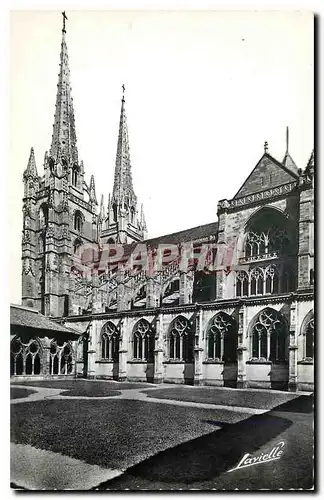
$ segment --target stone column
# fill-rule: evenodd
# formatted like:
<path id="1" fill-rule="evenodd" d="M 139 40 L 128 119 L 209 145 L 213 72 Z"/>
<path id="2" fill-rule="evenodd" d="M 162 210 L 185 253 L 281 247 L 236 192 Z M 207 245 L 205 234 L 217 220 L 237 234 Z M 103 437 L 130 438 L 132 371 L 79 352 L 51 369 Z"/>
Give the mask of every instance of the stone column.
<path id="1" fill-rule="evenodd" d="M 95 371 L 96 365 L 95 366 L 96 356 L 96 325 L 92 321 L 89 326 L 88 352 L 87 378 L 92 379 L 96 377 L 96 369 Z"/>
<path id="2" fill-rule="evenodd" d="M 119 362 L 118 381 L 126 381 L 127 379 L 127 340 L 125 320 L 121 319 L 119 326 L 120 332 L 119 356 Z"/>
<path id="3" fill-rule="evenodd" d="M 160 313 L 156 319 L 155 349 L 154 350 L 154 383 L 156 384 L 163 383 L 164 376 L 163 365 L 163 351 L 164 353 L 163 346 L 163 317 Z"/>
<path id="4" fill-rule="evenodd" d="M 197 386 L 203 385 L 203 367 L 202 363 L 203 359 L 203 352 L 204 350 L 202 346 L 203 342 L 203 332 L 202 315 L 202 311 L 203 310 L 199 309 L 196 316 L 195 332 L 194 341 L 194 385 Z"/>
<path id="5" fill-rule="evenodd" d="M 117 276 L 117 310 L 120 311 L 124 310 L 126 308 L 125 305 L 125 294 L 124 275 L 124 271 L 121 265 L 118 265 Z"/>
<path id="6" fill-rule="evenodd" d="M 247 388 L 246 373 L 246 366 L 247 350 L 247 346 L 245 345 L 245 341 L 247 338 L 246 332 L 244 330 L 245 323 L 246 307 L 241 307 L 239 311 L 238 330 L 238 336 L 237 359 L 238 368 L 237 379 L 237 388 Z"/>
<path id="7" fill-rule="evenodd" d="M 289 345 L 288 349 L 289 353 L 289 370 L 288 391 L 293 392 L 297 391 L 297 351 L 298 349 L 296 335 L 296 314 L 297 304 L 295 300 L 291 305 L 290 312 L 289 338 Z"/>
<path id="8" fill-rule="evenodd" d="M 46 377 L 50 376 L 51 375 L 50 370 L 50 340 L 48 339 L 43 339 L 46 340 L 46 345 L 43 345 L 42 347 L 43 351 L 42 362 L 42 374 Z"/>

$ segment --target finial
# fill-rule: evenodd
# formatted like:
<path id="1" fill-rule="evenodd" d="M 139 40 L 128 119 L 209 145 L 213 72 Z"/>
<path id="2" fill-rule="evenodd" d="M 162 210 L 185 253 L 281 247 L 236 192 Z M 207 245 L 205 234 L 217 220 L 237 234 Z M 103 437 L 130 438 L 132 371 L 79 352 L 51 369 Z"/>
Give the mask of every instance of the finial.
<path id="1" fill-rule="evenodd" d="M 268 149 L 268 143 L 266 140 L 264 143 L 264 153 L 267 153 Z"/>
<path id="2" fill-rule="evenodd" d="M 289 128 L 290 127 L 286 126 L 286 154 L 288 154 L 289 148 Z"/>
<path id="3" fill-rule="evenodd" d="M 124 102 L 124 96 L 125 90 L 125 86 L 123 83 L 122 88 L 123 93 L 122 96 L 122 102 Z"/>
<path id="4" fill-rule="evenodd" d="M 62 32 L 65 33 L 66 33 L 65 26 L 65 21 L 69 19 L 67 17 L 65 11 L 62 12 L 63 20 L 63 25 Z"/>

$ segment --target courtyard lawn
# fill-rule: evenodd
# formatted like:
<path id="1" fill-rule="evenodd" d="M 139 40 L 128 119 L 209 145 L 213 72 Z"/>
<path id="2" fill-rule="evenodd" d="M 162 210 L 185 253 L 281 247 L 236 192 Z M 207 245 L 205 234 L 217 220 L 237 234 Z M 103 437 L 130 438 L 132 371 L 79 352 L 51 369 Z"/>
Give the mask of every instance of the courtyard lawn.
<path id="1" fill-rule="evenodd" d="M 120 394 L 119 390 L 130 389 L 138 389 L 152 387 L 152 385 L 141 383 L 133 383 L 109 381 L 95 381 L 80 379 L 74 379 L 66 380 L 62 379 L 62 380 L 15 381 L 11 382 L 12 386 L 16 384 L 37 387 L 41 387 L 57 389 L 62 389 L 65 391 L 61 395 L 70 396 L 86 396 L 90 397 L 113 396 Z"/>
<path id="2" fill-rule="evenodd" d="M 221 405 L 265 409 L 269 409 L 293 399 L 298 396 L 293 393 L 279 393 L 275 391 L 269 391 L 265 392 L 258 390 L 254 391 L 211 387 L 191 387 L 175 386 L 177 387 L 160 388 L 152 391 L 144 390 L 148 397 L 163 399 L 171 399 L 181 401 Z"/>
<path id="3" fill-rule="evenodd" d="M 11 387 L 10 394 L 10 399 L 15 399 L 24 398 L 30 395 L 31 394 L 38 392 L 36 391 L 35 391 L 27 389 L 15 387 Z"/>
<path id="4" fill-rule="evenodd" d="M 166 449 L 215 431 L 221 426 L 237 422 L 249 416 L 245 414 L 233 413 L 226 410 L 212 410 L 138 401 L 113 399 L 104 401 L 96 400 L 45 400 L 14 405 L 11 410 L 11 441 L 15 443 L 29 444 L 35 447 L 61 453 L 103 467 L 123 469 L 137 463 Z"/>

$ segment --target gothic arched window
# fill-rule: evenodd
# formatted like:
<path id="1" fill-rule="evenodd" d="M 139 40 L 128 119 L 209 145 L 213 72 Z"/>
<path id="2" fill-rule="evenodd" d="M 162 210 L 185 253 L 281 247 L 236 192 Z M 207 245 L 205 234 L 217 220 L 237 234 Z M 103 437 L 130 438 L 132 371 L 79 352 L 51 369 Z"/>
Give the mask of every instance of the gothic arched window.
<path id="1" fill-rule="evenodd" d="M 250 276 L 250 295 L 262 295 L 264 291 L 264 274 L 262 269 L 260 268 L 255 268 L 251 271 Z"/>
<path id="2" fill-rule="evenodd" d="M 312 360 L 314 357 L 314 316 L 312 316 L 308 321 L 304 329 L 304 359 Z"/>
<path id="3" fill-rule="evenodd" d="M 276 267 L 272 265 L 271 265 L 266 268 L 265 273 L 265 292 L 271 294 L 278 293 L 279 287 L 279 279 L 278 272 Z"/>
<path id="4" fill-rule="evenodd" d="M 39 375 L 41 372 L 41 347 L 40 342 L 36 339 L 30 339 L 25 345 L 20 338 L 16 337 L 11 343 L 11 375 Z"/>
<path id="5" fill-rule="evenodd" d="M 235 321 L 228 314 L 221 312 L 215 315 L 210 323 L 207 332 L 207 358 L 217 361 L 232 362 L 236 362 L 237 358 L 237 331 Z"/>
<path id="6" fill-rule="evenodd" d="M 248 287 L 249 289 L 249 278 L 247 272 L 243 271 L 239 271 L 236 276 L 236 296 L 239 297 L 244 296 L 248 296 L 249 294 Z"/>
<path id="7" fill-rule="evenodd" d="M 179 316 L 172 322 L 169 334 L 169 358 L 175 360 L 187 362 L 193 362 L 193 339 L 192 328 L 188 319 L 184 318 L 183 316 Z"/>
<path id="8" fill-rule="evenodd" d="M 119 340 L 120 336 L 117 328 L 112 322 L 108 322 L 102 327 L 101 340 L 101 358 L 107 360 L 113 361 L 114 362 L 118 362 L 119 358 Z"/>
<path id="9" fill-rule="evenodd" d="M 60 341 L 56 339 L 52 339 L 50 346 L 50 375 L 68 375 L 72 373 L 73 367 L 73 353 L 71 344 L 68 342 Z"/>
<path id="10" fill-rule="evenodd" d="M 72 185 L 75 187 L 77 187 L 78 176 L 78 172 L 76 168 L 73 168 L 72 171 Z"/>
<path id="11" fill-rule="evenodd" d="M 278 312 L 270 308 L 266 308 L 259 313 L 253 324 L 253 327 L 251 332 L 252 340 L 252 358 L 268 360 L 279 362 L 285 362 L 287 357 L 286 351 L 287 327 L 282 315 Z"/>
<path id="12" fill-rule="evenodd" d="M 82 214 L 78 211 L 76 211 L 74 215 L 74 230 L 80 233 L 82 232 L 83 222 Z"/>
<path id="13" fill-rule="evenodd" d="M 150 324 L 147 320 L 143 319 L 137 322 L 133 330 L 133 358 L 136 359 L 149 362 L 154 362 L 154 333 Z"/>
<path id="14" fill-rule="evenodd" d="M 47 226 L 48 222 L 48 205 L 45 203 L 44 203 L 40 206 L 39 213 L 39 225 L 40 229 L 44 228 Z"/>
<path id="15" fill-rule="evenodd" d="M 254 214 L 249 221 L 246 228 L 245 249 L 245 258 L 250 259 L 252 258 L 256 260 L 259 256 L 263 258 L 269 255 L 276 256 L 289 254 L 294 243 L 290 229 L 289 221 L 283 214 L 276 210 L 267 207 Z"/>

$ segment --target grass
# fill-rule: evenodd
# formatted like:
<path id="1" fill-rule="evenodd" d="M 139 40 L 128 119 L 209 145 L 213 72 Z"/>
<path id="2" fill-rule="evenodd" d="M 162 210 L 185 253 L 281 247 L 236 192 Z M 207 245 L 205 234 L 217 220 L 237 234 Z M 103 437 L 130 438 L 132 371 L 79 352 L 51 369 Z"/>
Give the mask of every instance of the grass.
<path id="1" fill-rule="evenodd" d="M 171 399 L 181 401 L 212 404 L 233 406 L 263 409 L 270 409 L 280 404 L 284 403 L 297 397 L 297 395 L 292 393 L 265 392 L 259 391 L 221 389 L 212 387 L 185 387 L 179 386 L 177 387 L 157 389 L 153 391 L 144 391 L 150 398 Z"/>
<path id="2" fill-rule="evenodd" d="M 31 394 L 38 392 L 36 391 L 35 391 L 27 389 L 15 387 L 11 387 L 10 394 L 10 399 L 15 399 L 24 398 L 30 395 Z"/>
<path id="3" fill-rule="evenodd" d="M 62 389 L 66 391 L 63 395 L 80 396 L 88 396 L 92 397 L 99 396 L 112 396 L 120 394 L 118 390 L 131 389 L 136 389 L 152 387 L 152 385 L 141 383 L 133 383 L 109 381 L 97 381 L 78 379 L 72 379 L 66 380 L 63 379 L 59 380 L 53 380 L 23 381 L 11 382 L 12 386 L 16 384 L 37 387 L 41 387 L 58 389 Z"/>
<path id="4" fill-rule="evenodd" d="M 11 441 L 57 452 L 100 466 L 114 468 L 126 468 L 166 449 L 214 431 L 220 426 L 227 423 L 235 423 L 247 417 L 243 414 L 233 413 L 229 411 L 200 409 L 137 401 L 112 399 L 104 401 L 96 400 L 46 400 L 15 405 L 11 410 Z"/>
<path id="5" fill-rule="evenodd" d="M 61 393 L 62 396 L 70 396 L 93 397 L 109 397 L 121 395 L 121 392 L 116 390 L 108 390 L 104 387 L 96 387 L 94 388 L 90 386 L 80 386 L 70 390 Z"/>

